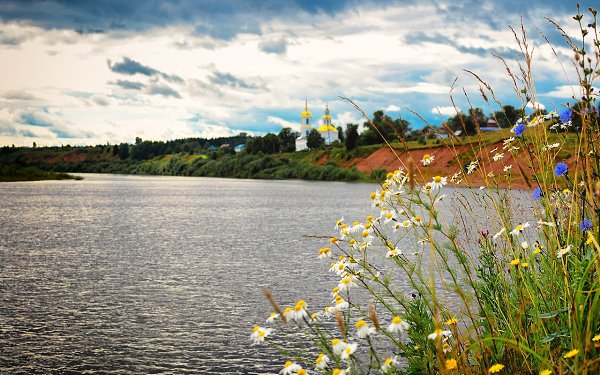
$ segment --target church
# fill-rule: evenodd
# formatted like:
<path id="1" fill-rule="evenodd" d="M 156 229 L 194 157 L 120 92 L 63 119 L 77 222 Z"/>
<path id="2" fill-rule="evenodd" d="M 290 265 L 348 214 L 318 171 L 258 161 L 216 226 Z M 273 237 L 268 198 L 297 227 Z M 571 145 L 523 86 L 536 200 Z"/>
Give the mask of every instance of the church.
<path id="1" fill-rule="evenodd" d="M 307 149 L 307 138 L 309 133 L 313 128 L 311 123 L 312 121 L 312 115 L 309 111 L 307 101 L 305 101 L 305 108 L 301 115 L 301 128 L 300 135 L 296 140 L 296 151 L 299 151 Z M 323 124 L 316 130 L 320 133 L 324 140 L 326 145 L 329 145 L 338 139 L 338 130 L 331 124 L 331 116 L 327 105 L 322 120 Z"/>

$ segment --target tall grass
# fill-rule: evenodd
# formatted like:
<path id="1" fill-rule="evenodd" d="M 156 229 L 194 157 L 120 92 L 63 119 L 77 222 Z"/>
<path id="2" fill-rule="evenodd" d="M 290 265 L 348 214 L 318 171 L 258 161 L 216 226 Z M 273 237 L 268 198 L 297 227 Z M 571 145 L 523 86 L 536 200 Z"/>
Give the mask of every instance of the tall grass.
<path id="1" fill-rule="evenodd" d="M 600 128 L 594 80 L 599 76 L 600 46 L 596 24 L 596 11 L 592 9 L 585 16 L 578 11 L 574 18 L 582 32 L 578 39 L 570 38 L 559 25 L 550 20 L 562 33 L 574 56 L 572 63 L 578 78 L 577 103 L 544 115 L 538 111 L 521 119 L 512 129 L 512 136 L 494 151 L 472 142 L 466 166 L 419 185 L 415 182 L 435 160 L 434 154 L 417 161 L 407 160 L 403 169 L 388 174 L 378 190 L 370 195 L 374 211 L 361 222 L 348 223 L 342 218 L 336 224 L 336 234 L 319 251 L 319 257 L 332 260 L 330 271 L 339 278 L 329 307 L 313 309 L 303 299 L 285 309 L 266 291 L 274 312 L 264 326 L 256 326 L 250 336 L 256 344 L 267 342 L 287 357 L 282 373 L 484 374 L 493 373 L 533 374 L 600 374 L 600 150 Z M 537 101 L 531 68 L 533 57 L 524 29 L 513 32 L 523 57 L 515 73 L 502 58 L 523 106 Z M 281 346 L 273 338 L 280 329 L 299 330 L 314 341 Z M 479 75 L 472 73 L 481 85 L 484 99 L 501 106 L 492 88 Z M 510 189 L 511 176 L 517 174 L 529 189 L 517 194 Z M 575 154 L 562 161 L 561 150 L 575 133 Z M 448 190 L 446 184 L 471 186 L 484 180 L 482 188 Z M 490 173 L 499 162 L 504 166 L 502 173 Z M 454 147 L 457 159 L 466 154 Z M 512 165 L 505 162 L 510 154 L 515 160 Z M 497 188 L 508 183 L 508 189 Z"/>

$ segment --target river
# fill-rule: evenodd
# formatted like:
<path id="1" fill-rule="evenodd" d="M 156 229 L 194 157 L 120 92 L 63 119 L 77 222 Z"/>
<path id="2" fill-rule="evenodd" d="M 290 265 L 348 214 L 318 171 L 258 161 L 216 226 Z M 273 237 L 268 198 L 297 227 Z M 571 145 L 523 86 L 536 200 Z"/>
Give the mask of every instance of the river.
<path id="1" fill-rule="evenodd" d="M 249 336 L 254 325 L 262 322 L 271 310 L 260 289 L 267 286 L 282 304 L 293 304 L 297 298 L 304 298 L 314 307 L 331 303 L 327 291 L 337 283 L 326 271 L 328 264 L 317 259 L 318 250 L 326 241 L 304 235 L 332 235 L 334 222 L 343 214 L 350 220 L 362 220 L 369 211 L 369 195 L 376 185 L 327 182 L 243 180 L 228 179 L 107 175 L 89 174 L 81 181 L 44 181 L 0 184 L 0 369 L 4 373 L 70 373 L 93 372 L 128 373 L 277 373 L 283 361 L 268 350 L 250 345 Z"/>

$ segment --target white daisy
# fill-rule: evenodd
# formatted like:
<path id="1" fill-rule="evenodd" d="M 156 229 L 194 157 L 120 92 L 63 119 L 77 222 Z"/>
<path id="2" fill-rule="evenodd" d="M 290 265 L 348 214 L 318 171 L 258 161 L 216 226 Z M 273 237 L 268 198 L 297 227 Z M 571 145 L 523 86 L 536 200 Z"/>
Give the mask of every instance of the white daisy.
<path id="1" fill-rule="evenodd" d="M 409 329 L 410 325 L 399 316 L 395 316 L 390 324 L 387 329 L 389 333 L 401 333 Z"/>
<path id="2" fill-rule="evenodd" d="M 428 339 L 432 340 L 436 340 L 439 337 L 443 338 L 446 337 L 451 337 L 452 335 L 451 331 L 447 330 L 437 329 L 432 333 L 428 335 Z"/>

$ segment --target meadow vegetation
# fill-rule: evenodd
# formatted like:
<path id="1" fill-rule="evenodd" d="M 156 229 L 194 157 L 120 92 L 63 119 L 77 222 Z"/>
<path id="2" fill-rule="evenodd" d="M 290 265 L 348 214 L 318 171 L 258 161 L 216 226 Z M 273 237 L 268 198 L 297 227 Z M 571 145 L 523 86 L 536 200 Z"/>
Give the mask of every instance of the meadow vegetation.
<path id="1" fill-rule="evenodd" d="M 310 305 L 312 291 L 287 307 L 268 291 L 264 290 L 274 312 L 249 333 L 254 344 L 268 344 L 282 353 L 282 374 L 491 374 L 600 374 L 600 131 L 598 97 L 593 84 L 600 74 L 600 51 L 596 10 L 579 13 L 573 17 L 582 34 L 571 38 L 555 23 L 574 55 L 572 63 L 578 80 L 572 103 L 545 114 L 537 110 L 516 120 L 503 143 L 491 151 L 481 146 L 482 134 L 475 134 L 468 165 L 431 178 L 425 183 L 418 183 L 436 161 L 435 156 L 427 154 L 420 160 L 406 162 L 402 169 L 387 174 L 378 189 L 370 194 L 373 210 L 361 220 L 348 221 L 342 217 L 335 223 L 335 232 L 315 255 L 327 262 L 337 286 L 325 293 L 331 294 L 331 304 L 319 307 Z M 513 33 L 522 57 L 515 70 L 502 58 L 523 108 L 538 101 L 532 76 L 532 50 L 523 28 Z M 513 173 L 520 174 L 529 187 L 524 193 L 498 188 L 500 180 Z M 481 85 L 484 100 L 503 109 L 490 85 L 476 74 L 472 75 Z M 508 154 L 525 161 L 532 174 L 504 163 Z M 297 337 L 298 342 L 281 342 L 278 338 L 282 330 L 291 333 L 282 337 Z M 474 176 L 486 183 L 480 188 L 471 188 Z M 497 163 L 504 165 L 500 174 L 490 172 Z M 449 190 L 446 185 L 451 182 L 466 189 Z M 455 143 L 445 145 L 456 152 Z"/>

